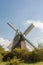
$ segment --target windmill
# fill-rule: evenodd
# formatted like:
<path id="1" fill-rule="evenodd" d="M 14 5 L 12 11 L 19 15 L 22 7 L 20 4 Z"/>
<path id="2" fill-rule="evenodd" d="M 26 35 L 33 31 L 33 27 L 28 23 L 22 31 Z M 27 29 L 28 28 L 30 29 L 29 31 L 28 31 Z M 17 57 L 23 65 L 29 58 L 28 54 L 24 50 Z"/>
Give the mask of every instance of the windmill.
<path id="1" fill-rule="evenodd" d="M 32 47 L 36 49 L 36 47 L 28 40 L 27 39 L 25 36 L 34 28 L 34 25 L 32 24 L 29 26 L 23 34 L 10 22 L 6 23 L 14 30 L 15 30 L 15 31 L 17 34 L 14 38 L 12 43 L 10 44 L 9 44 L 8 48 L 10 48 L 12 50 L 18 47 L 23 48 L 28 48 L 26 46 L 26 42 L 24 41 L 27 41 Z"/>

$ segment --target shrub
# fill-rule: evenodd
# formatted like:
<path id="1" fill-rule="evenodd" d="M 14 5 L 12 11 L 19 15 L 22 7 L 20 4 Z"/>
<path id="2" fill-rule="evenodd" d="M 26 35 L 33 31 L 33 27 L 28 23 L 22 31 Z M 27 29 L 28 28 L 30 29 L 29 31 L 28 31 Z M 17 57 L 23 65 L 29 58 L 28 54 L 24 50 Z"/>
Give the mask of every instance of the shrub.
<path id="1" fill-rule="evenodd" d="M 39 49 L 32 51 L 31 59 L 32 58 L 31 60 L 34 62 L 43 61 L 43 50 L 42 49 Z"/>
<path id="2" fill-rule="evenodd" d="M 20 60 L 21 59 L 14 59 L 12 60 L 5 65 L 21 65 L 22 64 Z"/>
<path id="3" fill-rule="evenodd" d="M 6 53 L 3 57 L 3 61 L 8 61 L 12 59 L 13 57 L 13 53 L 11 52 Z"/>
<path id="4" fill-rule="evenodd" d="M 0 63 L 2 61 L 3 57 L 0 53 Z"/>
<path id="5" fill-rule="evenodd" d="M 26 49 L 23 49 L 17 48 L 13 50 L 14 51 L 8 52 L 8 53 L 4 55 L 3 59 L 5 60 L 3 61 L 10 61 L 10 60 L 15 58 L 16 59 L 20 59 L 22 61 L 23 60 L 25 62 L 33 62 L 42 61 L 43 59 L 43 49 L 35 49 L 35 50 L 30 52 Z"/>
<path id="6" fill-rule="evenodd" d="M 13 53 L 16 54 L 14 55 L 18 57 L 16 58 L 21 58 L 19 59 L 24 60 L 28 58 L 28 53 L 29 53 L 27 49 L 21 49 L 19 48 L 17 49 L 18 48 L 14 49 Z"/>

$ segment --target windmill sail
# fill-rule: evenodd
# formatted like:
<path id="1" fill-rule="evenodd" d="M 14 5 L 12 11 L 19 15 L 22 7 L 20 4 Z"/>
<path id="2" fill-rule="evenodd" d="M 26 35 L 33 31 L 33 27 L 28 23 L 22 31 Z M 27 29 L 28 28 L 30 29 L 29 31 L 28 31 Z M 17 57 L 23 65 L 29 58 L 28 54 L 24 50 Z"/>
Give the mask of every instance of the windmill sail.
<path id="1" fill-rule="evenodd" d="M 10 22 L 6 23 L 14 30 L 19 34 L 20 34 L 20 31 Z"/>
<path id="2" fill-rule="evenodd" d="M 25 37 L 34 27 L 34 25 L 32 23 L 26 30 L 24 33 Z"/>
<path id="3" fill-rule="evenodd" d="M 26 44 L 25 41 L 27 41 L 32 47 L 36 49 L 36 47 L 29 41 L 25 38 L 25 37 L 34 27 L 34 25 L 32 24 L 28 27 L 24 33 L 23 35 L 15 26 L 14 27 L 12 23 L 7 23 L 12 29 L 16 31 L 17 34 L 13 40 L 13 42 L 7 47 L 10 47 L 12 49 L 17 48 L 15 47 L 26 48 Z M 24 35 L 25 35 L 25 36 L 24 36 Z"/>
<path id="4" fill-rule="evenodd" d="M 19 35 L 16 35 L 13 40 L 12 43 L 9 44 L 8 48 L 13 48 L 13 46 L 15 46 L 19 40 L 19 38 L 20 40 Z"/>
<path id="5" fill-rule="evenodd" d="M 26 42 L 27 41 L 35 50 L 36 48 L 30 41 L 25 38 Z"/>

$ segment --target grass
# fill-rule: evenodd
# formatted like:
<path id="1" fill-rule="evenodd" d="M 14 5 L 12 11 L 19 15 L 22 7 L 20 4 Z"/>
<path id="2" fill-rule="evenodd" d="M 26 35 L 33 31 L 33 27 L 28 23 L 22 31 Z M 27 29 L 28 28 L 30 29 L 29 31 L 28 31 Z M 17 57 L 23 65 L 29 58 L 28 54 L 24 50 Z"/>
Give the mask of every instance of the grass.
<path id="1" fill-rule="evenodd" d="M 35 63 L 30 63 L 32 64 L 26 63 L 21 64 L 23 65 L 43 65 L 43 62 L 39 62 Z M 0 62 L 0 65 L 6 65 L 6 62 Z"/>
<path id="2" fill-rule="evenodd" d="M 34 63 L 28 64 L 30 63 L 25 63 L 22 65 L 43 65 L 43 62 L 36 62 L 38 63 Z"/>
<path id="3" fill-rule="evenodd" d="M 6 65 L 6 62 L 0 62 L 0 65 Z"/>

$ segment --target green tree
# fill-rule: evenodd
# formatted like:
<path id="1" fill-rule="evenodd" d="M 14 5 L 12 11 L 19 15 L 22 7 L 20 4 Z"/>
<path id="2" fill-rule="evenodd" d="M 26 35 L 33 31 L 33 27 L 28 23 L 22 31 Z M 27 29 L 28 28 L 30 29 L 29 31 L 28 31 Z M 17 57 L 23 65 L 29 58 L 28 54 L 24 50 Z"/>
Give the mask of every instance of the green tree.
<path id="1" fill-rule="evenodd" d="M 0 54 L 3 54 L 4 53 L 4 49 L 1 45 L 0 47 Z"/>

